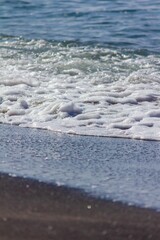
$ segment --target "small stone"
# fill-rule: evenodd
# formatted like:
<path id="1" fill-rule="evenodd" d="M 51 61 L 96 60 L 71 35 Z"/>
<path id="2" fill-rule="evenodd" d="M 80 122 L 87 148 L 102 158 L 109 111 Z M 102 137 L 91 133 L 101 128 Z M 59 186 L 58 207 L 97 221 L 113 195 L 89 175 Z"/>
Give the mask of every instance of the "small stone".
<path id="1" fill-rule="evenodd" d="M 87 209 L 91 209 L 91 205 L 89 205 L 88 204 Z"/>

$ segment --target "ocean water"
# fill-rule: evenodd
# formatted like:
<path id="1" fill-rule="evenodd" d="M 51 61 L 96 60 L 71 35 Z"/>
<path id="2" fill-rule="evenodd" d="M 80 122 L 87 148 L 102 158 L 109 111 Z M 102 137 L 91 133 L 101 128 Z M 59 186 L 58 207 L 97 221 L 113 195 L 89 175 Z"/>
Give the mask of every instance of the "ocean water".
<path id="1" fill-rule="evenodd" d="M 110 0 L 106 1 L 100 0 L 79 0 L 64 1 L 20 0 L 16 1 L 2 0 L 0 8 L 0 123 L 6 123 L 18 125 L 24 127 L 34 127 L 75 134 L 86 135 L 122 137 L 126 138 L 160 140 L 160 22 L 160 2 L 156 0 L 152 1 L 148 0 L 138 1 Z"/>
<path id="2" fill-rule="evenodd" d="M 0 171 L 14 175 L 29 177 L 82 189 L 97 196 L 153 208 L 160 209 L 160 186 L 159 141 L 135 141 L 133 139 L 160 140 L 160 1 L 156 0 L 129 1 L 119 0 L 73 0 L 69 1 L 35 0 L 0 0 L 0 124 Z M 101 136 L 119 137 L 122 139 L 101 138 Z M 47 129 L 51 131 L 38 131 L 32 128 Z M 28 128 L 26 129 L 7 125 L 9 124 Z M 92 135 L 97 138 L 86 136 L 81 135 Z M 131 138 L 129 141 L 123 138 Z M 71 134 L 60 134 L 58 132 Z"/>

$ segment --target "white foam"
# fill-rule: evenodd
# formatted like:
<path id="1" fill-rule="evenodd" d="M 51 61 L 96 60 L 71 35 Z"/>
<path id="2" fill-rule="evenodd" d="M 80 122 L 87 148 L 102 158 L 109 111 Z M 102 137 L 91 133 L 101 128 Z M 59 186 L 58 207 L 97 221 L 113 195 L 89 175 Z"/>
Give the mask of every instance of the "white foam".
<path id="1" fill-rule="evenodd" d="M 21 39 L 17 39 L 13 41 L 0 41 L 0 122 L 5 123 L 16 124 L 26 127 L 34 127 L 77 134 L 136 138 L 139 139 L 149 139 L 160 140 L 160 125 L 159 121 L 160 115 L 160 58 L 156 55 L 142 56 L 132 52 L 128 53 L 101 48 L 75 47 L 41 41 L 26 41 Z M 18 45 L 21 51 L 16 50 Z"/>
<path id="2" fill-rule="evenodd" d="M 7 111 L 8 116 L 21 115 L 25 115 L 25 111 L 23 110 L 12 109 Z"/>

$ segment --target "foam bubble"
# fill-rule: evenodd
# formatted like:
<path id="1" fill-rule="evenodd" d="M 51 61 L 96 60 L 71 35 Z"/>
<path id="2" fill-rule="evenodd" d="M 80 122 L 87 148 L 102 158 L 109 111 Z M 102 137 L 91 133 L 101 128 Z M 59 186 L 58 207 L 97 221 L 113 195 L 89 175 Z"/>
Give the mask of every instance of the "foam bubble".
<path id="1" fill-rule="evenodd" d="M 25 111 L 23 110 L 14 109 L 10 110 L 7 112 L 8 116 L 21 115 L 25 115 Z"/>

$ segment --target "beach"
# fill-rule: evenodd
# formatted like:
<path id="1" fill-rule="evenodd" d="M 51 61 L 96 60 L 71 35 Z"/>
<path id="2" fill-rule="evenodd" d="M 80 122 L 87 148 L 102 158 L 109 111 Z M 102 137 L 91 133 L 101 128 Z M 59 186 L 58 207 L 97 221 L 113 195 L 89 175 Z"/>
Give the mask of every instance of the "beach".
<path id="1" fill-rule="evenodd" d="M 0 240 L 47 240 L 51 239 L 60 240 L 90 239 L 95 240 L 107 239 L 108 240 L 136 240 L 146 239 L 158 240 L 160 233 L 160 218 L 158 196 L 159 198 L 158 157 L 159 142 L 148 141 L 135 141 L 126 139 L 99 138 L 83 136 L 75 136 L 33 129 L 22 128 L 14 126 L 0 124 L 0 155 L 1 159 L 0 166 L 1 171 L 0 178 Z M 115 196 L 120 196 L 121 201 L 112 198 L 112 193 Z M 104 194 L 109 195 L 111 200 L 103 199 Z M 131 201 L 133 201 L 133 206 L 129 206 Z M 135 189 L 130 187 L 135 185 Z"/>
<path id="2" fill-rule="evenodd" d="M 83 136 L 75 136 L 33 129 L 20 128 L 20 127 L 0 124 L 0 156 L 1 160 L 0 165 L 1 172 L 0 177 L 0 240 L 47 240 L 51 239 L 60 240 L 71 240 L 86 239 L 99 240 L 103 239 L 112 240 L 136 240 L 146 239 L 158 240 L 160 232 L 159 194 L 159 172 L 158 155 L 159 142 L 145 141 L 136 141 L 124 139 L 99 138 Z M 107 198 L 107 193 L 110 198 Z"/>
<path id="3" fill-rule="evenodd" d="M 15 177 L 11 177 L 7 175 L 1 174 L 0 179 L 0 239 L 3 240 L 33 240 L 46 240 L 53 239 L 57 240 L 70 239 L 94 239 L 99 240 L 103 239 L 112 240 L 131 239 L 135 240 L 150 239 L 157 240 L 160 235 L 160 213 L 153 210 L 138 208 L 131 206 L 130 207 L 120 203 L 114 203 L 111 201 L 101 200 L 87 195 L 80 191 L 63 187 L 58 187 L 53 185 L 40 182 L 33 180 Z"/>
<path id="4" fill-rule="evenodd" d="M 81 0 L 77 1 L 41 1 L 6 1 L 2 0 L 0 10 L 0 163 L 0 240 L 110 240 L 160 240 L 160 115 L 160 33 L 159 28 L 160 2 L 147 0 L 116 1 Z"/>

